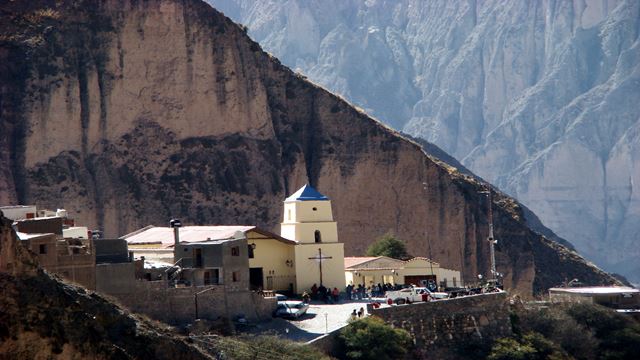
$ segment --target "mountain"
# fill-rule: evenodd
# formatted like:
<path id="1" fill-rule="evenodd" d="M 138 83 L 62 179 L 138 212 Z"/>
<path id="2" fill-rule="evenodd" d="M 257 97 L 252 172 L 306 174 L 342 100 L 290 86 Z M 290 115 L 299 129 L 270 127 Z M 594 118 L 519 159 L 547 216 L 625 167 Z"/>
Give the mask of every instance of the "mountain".
<path id="1" fill-rule="evenodd" d="M 640 74 L 640 3 L 634 0 L 518 1 L 492 0 L 421 1 L 355 0 L 303 1 L 209 0 L 227 15 L 248 27 L 250 35 L 268 51 L 315 82 L 343 96 L 396 129 L 432 142 L 461 161 L 466 167 L 518 199 L 534 211 L 548 227 L 573 243 L 580 252 L 608 269 L 622 273 L 640 283 L 640 237 L 640 201 L 637 188 L 639 182 Z"/>
<path id="2" fill-rule="evenodd" d="M 282 199 L 307 182 L 331 198 L 346 254 L 360 256 L 374 239 L 391 230 L 405 240 L 412 255 L 431 256 L 445 267 L 461 270 L 468 282 L 489 270 L 487 197 L 479 192 L 488 186 L 425 154 L 421 147 L 281 64 L 247 36 L 245 30 L 205 3 L 195 0 L 173 1 L 168 0 L 42 1 L 2 3 L 0 31 L 0 159 L 4 165 L 0 174 L 0 202 L 5 203 L 31 203 L 51 208 L 64 207 L 78 222 L 103 230 L 106 237 L 118 236 L 149 224 L 161 225 L 176 216 L 186 224 L 254 224 L 276 231 L 282 216 Z M 587 284 L 613 283 L 614 279 L 573 252 L 528 227 L 523 208 L 514 200 L 496 191 L 492 204 L 499 243 L 496 256 L 499 271 L 504 273 L 506 286 L 523 294 L 539 293 L 567 279 L 578 278 Z"/>

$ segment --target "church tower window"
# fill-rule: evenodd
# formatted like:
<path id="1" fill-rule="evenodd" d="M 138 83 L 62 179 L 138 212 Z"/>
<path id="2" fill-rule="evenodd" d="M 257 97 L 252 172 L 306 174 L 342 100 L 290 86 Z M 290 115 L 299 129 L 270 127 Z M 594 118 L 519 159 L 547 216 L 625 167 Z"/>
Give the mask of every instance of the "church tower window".
<path id="1" fill-rule="evenodd" d="M 315 243 L 321 243 L 321 234 L 319 230 L 316 230 L 314 234 L 315 238 Z"/>

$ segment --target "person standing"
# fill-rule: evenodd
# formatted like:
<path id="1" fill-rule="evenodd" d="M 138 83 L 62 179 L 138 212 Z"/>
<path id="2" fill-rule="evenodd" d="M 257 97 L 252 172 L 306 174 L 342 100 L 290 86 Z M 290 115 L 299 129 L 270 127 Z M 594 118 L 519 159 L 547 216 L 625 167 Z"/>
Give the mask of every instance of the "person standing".
<path id="1" fill-rule="evenodd" d="M 318 293 L 320 297 L 321 300 L 325 303 L 329 302 L 328 301 L 328 290 L 322 283 L 318 289 Z"/>

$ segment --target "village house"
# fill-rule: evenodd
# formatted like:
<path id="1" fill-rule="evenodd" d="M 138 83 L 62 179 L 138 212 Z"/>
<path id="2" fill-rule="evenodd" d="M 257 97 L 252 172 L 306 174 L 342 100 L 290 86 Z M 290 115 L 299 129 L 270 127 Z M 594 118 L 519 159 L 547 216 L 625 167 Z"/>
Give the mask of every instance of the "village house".
<path id="1" fill-rule="evenodd" d="M 0 208 L 4 215 L 15 221 L 14 228 L 23 246 L 27 247 L 36 255 L 41 266 L 48 271 L 56 274 L 70 281 L 83 286 L 91 290 L 95 290 L 95 269 L 96 259 L 92 241 L 87 238 L 87 231 L 84 227 L 84 238 L 73 237 L 67 230 L 71 228 L 75 229 L 73 219 L 68 219 L 66 211 L 62 210 L 55 212 L 44 210 L 37 210 L 35 206 L 6 206 Z"/>
<path id="2" fill-rule="evenodd" d="M 404 261 L 383 256 L 377 257 L 346 257 L 344 261 L 345 277 L 348 284 L 357 285 L 361 284 L 366 287 L 378 284 L 389 284 L 414 285 L 424 287 L 428 286 L 443 289 L 449 287 L 461 287 L 464 285 L 459 271 L 442 268 L 439 263 L 430 260 L 422 257 L 418 257 Z"/>
<path id="3" fill-rule="evenodd" d="M 597 304 L 616 309 L 640 309 L 640 290 L 634 288 L 622 286 L 601 286 L 599 287 L 566 287 L 550 288 L 549 293 L 550 301 L 555 302 L 573 302 Z"/>

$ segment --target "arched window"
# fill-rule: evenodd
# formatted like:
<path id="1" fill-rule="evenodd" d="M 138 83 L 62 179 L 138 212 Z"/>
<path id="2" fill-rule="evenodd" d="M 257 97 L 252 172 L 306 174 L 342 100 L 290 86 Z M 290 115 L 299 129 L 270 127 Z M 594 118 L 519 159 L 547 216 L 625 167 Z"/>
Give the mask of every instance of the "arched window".
<path id="1" fill-rule="evenodd" d="M 315 236 L 315 243 L 321 243 L 321 234 L 319 230 L 316 230 L 314 234 Z"/>

